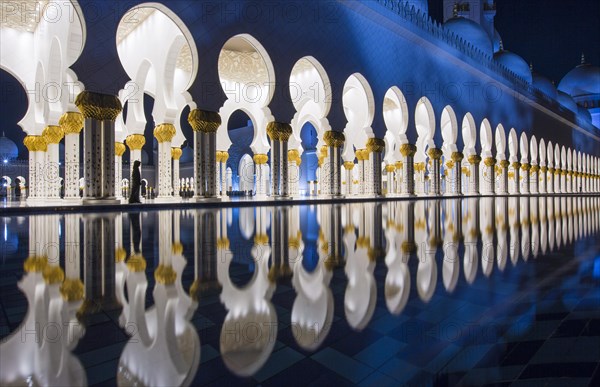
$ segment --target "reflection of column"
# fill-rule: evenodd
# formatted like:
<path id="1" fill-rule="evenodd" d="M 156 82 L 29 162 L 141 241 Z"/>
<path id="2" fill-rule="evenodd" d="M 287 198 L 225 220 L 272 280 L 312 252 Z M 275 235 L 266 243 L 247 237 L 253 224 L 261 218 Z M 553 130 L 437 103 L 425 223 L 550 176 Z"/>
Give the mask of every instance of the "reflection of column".
<path id="1" fill-rule="evenodd" d="M 122 111 L 121 101 L 115 96 L 84 91 L 78 95 L 75 103 L 85 118 L 84 137 L 84 175 L 85 179 L 84 202 L 111 201 L 115 200 L 114 142 L 115 132 L 114 125 L 116 117 Z"/>
<path id="2" fill-rule="evenodd" d="M 140 161 L 140 164 L 142 164 L 142 149 L 146 142 L 145 138 L 143 134 L 132 134 L 126 137 L 126 144 L 130 150 L 130 168 L 129 179 L 131 185 L 131 176 L 133 169 L 133 165 L 135 161 Z M 140 176 L 142 176 L 142 165 L 140 165 Z"/>
<path id="3" fill-rule="evenodd" d="M 122 157 L 126 149 L 125 145 L 119 142 L 115 142 L 114 146 L 115 148 L 115 181 L 116 187 L 115 192 L 117 200 L 123 198 L 122 176 Z"/>
<path id="4" fill-rule="evenodd" d="M 529 172 L 531 167 L 530 164 L 526 163 L 522 163 L 521 166 L 522 175 L 520 178 L 523 182 L 522 186 L 521 193 L 525 194 L 529 194 L 529 189 L 530 191 L 529 184 Z"/>
<path id="5" fill-rule="evenodd" d="M 176 130 L 173 124 L 168 123 L 164 123 L 156 126 L 154 130 L 154 135 L 157 140 L 158 144 L 158 198 L 168 198 L 172 196 L 172 171 L 171 148 L 171 142 L 176 133 Z"/>
<path id="6" fill-rule="evenodd" d="M 191 111 L 188 117 L 188 121 L 194 130 L 194 175 L 195 187 L 194 189 L 196 198 L 216 198 L 216 132 L 221 124 L 221 118 L 218 113 L 196 109 Z"/>
<path id="7" fill-rule="evenodd" d="M 329 148 L 329 157 L 330 169 L 329 178 L 330 194 L 333 196 L 341 196 L 341 149 L 343 146 L 346 138 L 342 132 L 328 131 L 324 133 L 324 140 Z"/>
<path id="8" fill-rule="evenodd" d="M 483 193 L 489 195 L 495 195 L 495 181 L 496 183 L 495 174 L 495 169 L 496 159 L 492 157 L 487 157 L 484 161 L 485 168 L 483 173 L 484 181 L 484 188 Z"/>
<path id="9" fill-rule="evenodd" d="M 180 182 L 180 159 L 182 155 L 182 149 L 178 147 L 171 147 L 172 169 L 172 173 L 173 177 L 172 182 L 173 192 L 173 196 L 178 197 L 180 196 L 181 185 Z"/>
<path id="10" fill-rule="evenodd" d="M 80 146 L 79 135 L 83 127 L 84 120 L 82 114 L 78 112 L 67 112 L 61 116 L 59 123 L 63 130 L 65 135 L 65 176 L 64 180 L 65 194 L 65 199 L 79 199 L 79 154 Z"/>
<path id="11" fill-rule="evenodd" d="M 45 128 L 42 134 L 47 143 L 47 153 L 46 155 L 47 159 L 44 176 L 46 183 L 47 190 L 46 195 L 48 199 L 60 199 L 60 178 L 59 155 L 59 144 L 63 137 L 64 133 L 61 127 L 52 125 Z"/>
<path id="12" fill-rule="evenodd" d="M 429 194 L 437 196 L 441 194 L 440 171 L 440 161 L 443 154 L 442 149 L 433 148 L 428 149 L 428 154 L 432 162 L 432 169 L 430 181 L 431 182 L 430 190 Z"/>
<path id="13" fill-rule="evenodd" d="M 31 201 L 43 197 L 43 174 L 42 165 L 37 164 L 42 160 L 45 159 L 45 153 L 47 149 L 47 143 L 43 136 L 26 136 L 24 140 L 24 144 L 27 148 L 29 152 L 29 165 L 28 188 L 28 196 Z"/>
<path id="14" fill-rule="evenodd" d="M 469 195 L 479 195 L 479 164 L 481 161 L 481 157 L 477 155 L 470 155 L 468 158 L 470 174 L 469 185 Z"/>
<path id="15" fill-rule="evenodd" d="M 404 158 L 402 172 L 403 177 L 402 184 L 402 196 L 415 196 L 414 183 L 414 156 L 417 150 L 416 145 L 408 144 L 409 143 L 400 145 L 400 152 Z"/>
<path id="16" fill-rule="evenodd" d="M 382 154 L 385 149 L 385 144 L 384 140 L 376 138 L 370 138 L 367 142 L 367 149 L 372 155 L 372 161 L 371 165 L 372 169 L 372 186 L 371 193 L 377 196 L 382 196 Z"/>

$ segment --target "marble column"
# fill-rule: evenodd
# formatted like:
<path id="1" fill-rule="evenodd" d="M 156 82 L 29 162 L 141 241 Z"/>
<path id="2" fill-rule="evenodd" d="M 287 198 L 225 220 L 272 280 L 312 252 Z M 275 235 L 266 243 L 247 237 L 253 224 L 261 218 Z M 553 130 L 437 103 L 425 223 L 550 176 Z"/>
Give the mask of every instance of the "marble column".
<path id="1" fill-rule="evenodd" d="M 384 140 L 376 138 L 370 138 L 367 142 L 367 148 L 368 152 L 372 155 L 372 162 L 370 163 L 372 180 L 372 188 L 370 189 L 370 193 L 376 196 L 382 196 L 382 163 L 383 153 L 385 150 L 385 144 Z"/>
<path id="2" fill-rule="evenodd" d="M 535 163 L 533 161 L 531 166 L 530 173 L 530 193 L 534 194 L 538 194 L 539 192 L 539 173 L 540 167 Z"/>
<path id="3" fill-rule="evenodd" d="M 331 187 L 329 186 L 330 181 L 329 177 L 330 171 L 330 167 L 328 147 L 329 146 L 325 145 L 321 147 L 321 148 L 318 160 L 319 169 L 318 180 L 318 193 L 322 195 L 329 195 Z"/>
<path id="4" fill-rule="evenodd" d="M 181 184 L 180 177 L 180 159 L 182 155 L 182 149 L 178 147 L 171 147 L 172 168 L 172 172 L 173 178 L 172 177 L 173 195 L 175 197 L 180 197 Z"/>
<path id="5" fill-rule="evenodd" d="M 447 194 L 454 196 L 458 196 L 462 195 L 462 161 L 464 157 L 463 153 L 459 152 L 453 152 L 451 155 L 451 161 L 445 165 L 449 168 L 451 175 L 451 181 L 446 183 L 450 190 Z"/>
<path id="6" fill-rule="evenodd" d="M 343 164 L 346 171 L 346 183 L 347 189 L 346 187 L 345 193 L 348 195 L 352 195 L 353 191 L 352 187 L 353 185 L 353 169 L 355 166 L 354 162 L 351 161 L 347 161 Z"/>
<path id="7" fill-rule="evenodd" d="M 43 175 L 46 182 L 46 189 L 47 187 L 46 198 L 53 200 L 60 199 L 60 176 L 59 153 L 59 144 L 64 135 L 64 132 L 60 126 L 50 125 L 45 128 L 42 134 L 47 143 L 47 151 L 46 156 L 47 160 L 45 166 Z"/>
<path id="8" fill-rule="evenodd" d="M 550 162 L 548 166 L 547 175 L 547 184 L 546 189 L 547 193 L 553 193 L 555 192 L 554 188 L 555 188 L 554 178 L 555 170 L 552 163 Z"/>
<path id="9" fill-rule="evenodd" d="M 531 167 L 529 163 L 522 163 L 521 166 L 521 170 L 522 172 L 520 178 L 523 182 L 521 190 L 522 195 L 523 194 L 529 194 L 530 189 L 529 184 L 529 172 Z"/>
<path id="10" fill-rule="evenodd" d="M 168 123 L 164 123 L 156 126 L 154 130 L 154 135 L 158 143 L 158 198 L 168 198 L 172 197 L 172 170 L 171 147 L 171 142 L 176 133 L 175 125 Z"/>
<path id="11" fill-rule="evenodd" d="M 115 96 L 84 91 L 77 96 L 75 103 L 85 118 L 84 133 L 84 171 L 85 185 L 83 203 L 98 203 L 117 202 L 115 198 L 114 144 L 115 140 L 115 120 L 122 109 L 120 100 Z"/>
<path id="12" fill-rule="evenodd" d="M 468 158 L 470 175 L 469 184 L 469 190 L 468 195 L 480 195 L 479 188 L 479 165 L 481 161 L 481 157 L 477 155 L 470 155 Z"/>
<path id="13" fill-rule="evenodd" d="M 291 149 L 293 150 L 288 150 L 288 180 L 289 192 L 290 196 L 298 196 L 299 192 L 299 182 L 301 174 L 300 171 L 301 159 L 299 151 L 295 149 Z"/>
<path id="14" fill-rule="evenodd" d="M 43 165 L 45 162 L 45 154 L 47 150 L 47 144 L 46 140 L 43 136 L 33 135 L 27 135 L 24 140 L 24 144 L 27 148 L 29 152 L 29 162 L 28 169 L 29 167 L 28 186 L 28 201 L 34 201 L 44 197 L 44 190 Z"/>
<path id="15" fill-rule="evenodd" d="M 394 181 L 394 177 L 396 169 L 395 165 L 393 164 L 387 164 L 385 168 L 387 180 L 386 195 L 389 195 L 396 194 L 396 185 Z"/>
<path id="16" fill-rule="evenodd" d="M 415 145 L 406 143 L 400 146 L 400 152 L 404 158 L 403 162 L 402 175 L 403 175 L 401 195 L 410 197 L 415 196 L 414 164 L 414 156 L 416 153 L 417 149 Z"/>
<path id="17" fill-rule="evenodd" d="M 254 154 L 253 160 L 255 164 L 256 196 L 260 197 L 264 197 L 267 191 L 265 183 L 266 181 L 268 155 L 264 154 Z"/>
<path id="18" fill-rule="evenodd" d="M 369 158 L 369 152 L 365 149 L 359 149 L 355 152 L 358 163 L 358 178 L 359 182 L 358 193 L 361 195 L 365 195 L 367 192 L 367 188 L 366 184 L 367 178 L 366 164 Z"/>
<path id="19" fill-rule="evenodd" d="M 131 185 L 131 176 L 133 169 L 133 165 L 136 160 L 142 162 L 142 156 L 141 151 L 146 142 L 145 138 L 143 134 L 132 134 L 126 137 L 126 144 L 130 150 L 130 170 L 129 179 Z M 142 165 L 140 165 L 140 174 L 142 177 Z"/>
<path id="20" fill-rule="evenodd" d="M 114 146 L 115 156 L 115 183 L 116 187 L 115 192 L 117 200 L 123 199 L 122 174 L 122 157 L 126 149 L 126 145 L 120 142 L 115 142 Z"/>
<path id="21" fill-rule="evenodd" d="M 441 159 L 443 153 L 441 149 L 435 148 L 429 148 L 428 153 L 432 163 L 431 174 L 434 176 L 430 176 L 430 190 L 429 194 L 437 196 L 441 195 L 440 167 Z"/>
<path id="22" fill-rule="evenodd" d="M 492 157 L 488 157 L 484 159 L 484 164 L 485 168 L 483 174 L 484 179 L 483 186 L 483 194 L 490 195 L 495 195 L 495 185 L 496 181 L 495 176 L 495 171 L 496 159 Z"/>
<path id="23" fill-rule="evenodd" d="M 329 157 L 330 171 L 328 177 L 330 189 L 330 195 L 335 196 L 341 196 L 341 151 L 345 141 L 345 137 L 342 132 L 328 131 L 324 135 L 324 140 L 329 148 Z"/>
<path id="24" fill-rule="evenodd" d="M 227 161 L 229 157 L 229 153 L 226 151 L 222 151 L 221 154 L 221 159 L 220 164 L 217 169 L 221 171 L 220 176 L 221 182 L 221 196 L 227 196 L 228 189 L 227 182 Z"/>
<path id="25" fill-rule="evenodd" d="M 554 169 L 553 177 L 554 185 L 554 193 L 561 193 L 561 180 L 562 170 L 558 167 Z M 582 185 L 585 187 L 585 184 Z M 584 191 L 585 193 L 585 188 Z"/>
<path id="26" fill-rule="evenodd" d="M 217 112 L 207 111 L 195 109 L 188 115 L 188 120 L 194 131 L 194 179 L 195 185 L 194 190 L 196 199 L 216 197 L 216 132 L 221 124 L 221 118 Z"/>
<path id="27" fill-rule="evenodd" d="M 399 161 L 395 163 L 395 179 L 396 187 L 395 189 L 397 194 L 402 194 L 403 170 L 403 165 L 404 165 L 403 161 Z"/>
<path id="28" fill-rule="evenodd" d="M 547 182 L 548 180 L 547 175 L 548 169 L 546 165 L 542 164 L 541 164 L 539 168 L 539 174 L 538 178 L 539 182 L 539 193 L 544 194 L 548 192 L 547 189 Z"/>
<path id="29" fill-rule="evenodd" d="M 65 171 L 64 175 L 65 199 L 72 200 L 79 200 L 79 184 L 80 174 L 79 169 L 80 137 L 80 133 L 83 128 L 84 123 L 84 119 L 82 114 L 78 112 L 67 112 L 62 115 L 58 123 L 63 129 L 65 137 Z"/>
<path id="30" fill-rule="evenodd" d="M 276 197 L 280 196 L 284 197 L 289 195 L 288 178 L 288 140 L 292 133 L 292 129 L 289 124 L 277 122 L 270 122 L 267 126 L 267 133 L 271 141 L 271 187 L 272 185 L 271 196 Z"/>

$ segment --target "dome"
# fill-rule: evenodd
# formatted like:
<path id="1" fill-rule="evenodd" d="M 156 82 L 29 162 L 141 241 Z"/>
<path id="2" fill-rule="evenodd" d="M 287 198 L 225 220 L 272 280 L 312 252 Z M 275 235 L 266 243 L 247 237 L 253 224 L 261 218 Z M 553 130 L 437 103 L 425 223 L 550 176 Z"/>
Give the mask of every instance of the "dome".
<path id="1" fill-rule="evenodd" d="M 567 94 L 563 92 L 559 91 L 558 92 L 558 102 L 566 108 L 572 111 L 573 112 L 578 112 L 578 107 L 574 100 Z"/>
<path id="2" fill-rule="evenodd" d="M 502 39 L 499 33 L 495 28 L 494 30 L 494 35 L 492 39 L 493 50 L 494 52 L 495 53 L 502 50 Z"/>
<path id="3" fill-rule="evenodd" d="M 444 23 L 444 27 L 450 31 L 454 32 L 458 36 L 472 45 L 490 57 L 493 55 L 493 48 L 492 43 L 488 35 L 482 27 L 475 22 L 463 17 L 453 17 Z"/>
<path id="4" fill-rule="evenodd" d="M 555 87 L 550 80 L 543 76 L 537 73 L 533 72 L 532 75 L 532 85 L 538 89 L 549 97 L 556 100 L 558 97 L 558 93 Z"/>
<path id="5" fill-rule="evenodd" d="M 16 159 L 18 156 L 18 148 L 16 144 L 11 140 L 9 138 L 5 137 L 3 132 L 3 134 L 0 138 L 0 158 L 3 160 L 7 160 Z"/>
<path id="6" fill-rule="evenodd" d="M 558 89 L 575 98 L 576 97 L 596 94 L 600 94 L 600 67 L 594 66 L 585 63 L 578 66 L 565 75 L 559 84 Z M 586 58 L 582 58 L 582 62 L 584 62 Z"/>
<path id="7" fill-rule="evenodd" d="M 577 104 L 578 110 L 578 116 L 582 119 L 586 121 L 591 122 L 592 119 L 591 114 L 587 109 L 582 106 L 578 105 Z"/>
<path id="8" fill-rule="evenodd" d="M 532 76 L 529 65 L 518 55 L 508 51 L 502 50 L 494 55 L 494 59 L 499 63 L 530 84 L 532 83 Z"/>

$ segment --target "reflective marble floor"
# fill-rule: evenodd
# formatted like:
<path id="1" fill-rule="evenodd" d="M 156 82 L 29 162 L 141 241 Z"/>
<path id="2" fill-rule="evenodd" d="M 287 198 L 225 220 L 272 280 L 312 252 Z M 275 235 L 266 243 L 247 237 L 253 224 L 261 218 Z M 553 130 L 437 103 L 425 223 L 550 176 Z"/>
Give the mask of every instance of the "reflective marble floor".
<path id="1" fill-rule="evenodd" d="M 516 198 L 483 198 L 295 206 L 135 212 L 63 213 L 2 217 L 0 276 L 0 385 L 136 385 L 159 386 L 194 385 L 379 385 L 600 385 L 600 198 L 588 197 Z"/>

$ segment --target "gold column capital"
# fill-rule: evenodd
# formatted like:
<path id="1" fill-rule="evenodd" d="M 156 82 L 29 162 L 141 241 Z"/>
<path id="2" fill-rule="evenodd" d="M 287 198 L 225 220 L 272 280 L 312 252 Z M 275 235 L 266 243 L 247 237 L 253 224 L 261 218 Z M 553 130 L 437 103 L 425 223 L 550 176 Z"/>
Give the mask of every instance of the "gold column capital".
<path id="1" fill-rule="evenodd" d="M 429 148 L 427 154 L 428 152 L 429 157 L 434 160 L 440 160 L 443 154 L 442 150 L 437 148 Z"/>
<path id="2" fill-rule="evenodd" d="M 30 152 L 41 151 L 46 152 L 47 150 L 47 143 L 46 139 L 42 136 L 36 135 L 27 135 L 24 140 L 24 144 Z"/>
<path id="3" fill-rule="evenodd" d="M 154 276 L 157 283 L 164 285 L 170 285 L 174 284 L 177 277 L 177 274 L 171 266 L 167 266 L 162 264 L 160 264 L 154 272 Z"/>
<path id="4" fill-rule="evenodd" d="M 467 160 L 468 160 L 469 163 L 473 165 L 475 164 L 479 164 L 481 161 L 482 160 L 480 156 L 478 155 L 470 155 Z"/>
<path id="5" fill-rule="evenodd" d="M 227 161 L 229 157 L 229 153 L 226 151 L 222 151 L 221 158 L 222 156 L 222 161 L 223 163 L 227 162 Z"/>
<path id="6" fill-rule="evenodd" d="M 484 161 L 484 165 L 488 167 L 491 167 L 495 165 L 496 163 L 497 162 L 495 158 L 491 157 L 487 157 Z"/>
<path id="7" fill-rule="evenodd" d="M 253 158 L 254 162 L 259 165 L 266 164 L 268 160 L 268 156 L 265 154 L 255 154 Z"/>
<path id="8" fill-rule="evenodd" d="M 368 152 L 383 152 L 385 149 L 385 141 L 381 139 L 375 138 L 369 138 L 367 141 L 366 145 Z"/>
<path id="9" fill-rule="evenodd" d="M 43 256 L 29 256 L 24 262 L 23 267 L 26 273 L 41 273 L 46 266 L 48 265 L 48 261 L 47 257 Z"/>
<path id="10" fill-rule="evenodd" d="M 386 168 L 386 172 L 394 172 L 396 169 L 395 165 L 391 164 L 387 164 L 389 165 L 386 165 L 385 170 Z"/>
<path id="11" fill-rule="evenodd" d="M 42 273 L 44 279 L 47 284 L 52 285 L 59 284 L 63 282 L 65 277 L 64 272 L 60 266 L 54 265 L 46 265 L 43 270 Z"/>
<path id="12" fill-rule="evenodd" d="M 338 148 L 343 146 L 345 141 L 345 136 L 342 132 L 332 131 L 326 131 L 323 138 L 325 143 L 330 147 L 334 147 Z"/>
<path id="13" fill-rule="evenodd" d="M 48 145 L 49 144 L 56 144 L 60 143 L 60 142 L 64 136 L 64 132 L 61 126 L 51 125 L 49 125 L 43 130 L 42 135 L 45 139 Z"/>
<path id="14" fill-rule="evenodd" d="M 66 301 L 78 301 L 83 300 L 84 296 L 84 286 L 81 280 L 78 278 L 74 279 L 66 278 L 62 284 L 59 290 L 62 297 Z"/>
<path id="15" fill-rule="evenodd" d="M 128 269 L 132 272 L 142 272 L 146 270 L 146 261 L 144 257 L 140 254 L 134 254 L 129 257 L 126 264 Z"/>
<path id="16" fill-rule="evenodd" d="M 288 150 L 288 160 L 290 161 L 294 161 L 299 166 L 301 163 L 301 157 L 299 151 L 295 149 L 291 149 L 293 150 Z"/>
<path id="17" fill-rule="evenodd" d="M 83 128 L 84 123 L 84 119 L 83 115 L 79 112 L 66 112 L 61 116 L 59 120 L 59 124 L 62 128 L 65 135 L 70 134 L 79 134 Z"/>
<path id="18" fill-rule="evenodd" d="M 132 150 L 141 150 L 145 144 L 146 140 L 143 134 L 132 134 L 128 136 L 127 135 L 126 142 L 127 146 Z"/>
<path id="19" fill-rule="evenodd" d="M 209 133 L 213 133 L 217 131 L 220 126 L 222 121 L 220 116 L 217 112 L 194 109 L 189 113 L 188 118 L 188 122 L 192 127 L 194 131 L 198 132 Z"/>
<path id="20" fill-rule="evenodd" d="M 126 150 L 126 145 L 120 142 L 115 142 L 114 146 L 115 156 L 122 157 Z"/>
<path id="21" fill-rule="evenodd" d="M 414 157 L 415 153 L 416 155 L 417 148 L 415 145 L 407 143 L 408 144 L 403 144 L 400 146 L 400 150 L 401 154 L 405 157 Z"/>
<path id="22" fill-rule="evenodd" d="M 350 161 L 346 161 L 345 163 L 344 161 L 344 168 L 347 170 L 351 170 L 353 169 L 355 165 L 354 162 Z"/>
<path id="23" fill-rule="evenodd" d="M 78 108 L 85 118 L 90 118 L 101 121 L 107 120 L 111 121 L 115 121 L 117 117 L 122 111 L 122 105 L 118 97 L 111 95 L 90 92 L 88 91 L 83 91 L 76 97 L 75 104 Z"/>
<path id="24" fill-rule="evenodd" d="M 404 165 L 402 161 L 399 161 L 395 163 L 395 168 L 398 170 L 402 170 L 403 166 Z"/>
<path id="25" fill-rule="evenodd" d="M 172 147 L 171 150 L 171 155 L 172 159 L 177 160 L 178 160 L 181 158 L 182 154 L 182 149 L 178 147 Z"/>
<path id="26" fill-rule="evenodd" d="M 293 132 L 290 124 L 272 121 L 268 123 L 266 130 L 269 137 L 272 141 L 288 141 Z"/>
<path id="27" fill-rule="evenodd" d="M 176 129 L 174 125 L 168 123 L 164 123 L 156 126 L 153 133 L 159 143 L 167 142 L 171 142 L 176 133 Z"/>
<path id="28" fill-rule="evenodd" d="M 530 164 L 526 163 L 522 163 L 524 164 L 521 164 L 521 169 L 524 171 L 529 171 L 531 168 Z"/>

